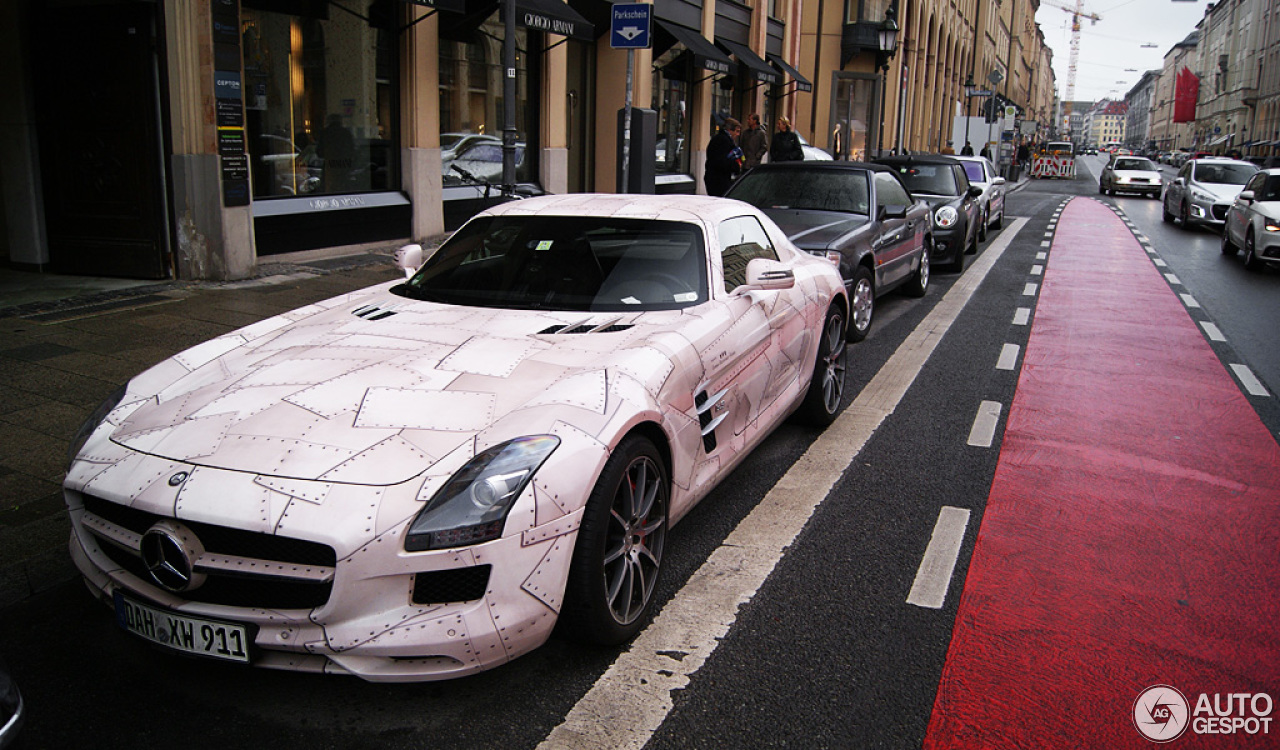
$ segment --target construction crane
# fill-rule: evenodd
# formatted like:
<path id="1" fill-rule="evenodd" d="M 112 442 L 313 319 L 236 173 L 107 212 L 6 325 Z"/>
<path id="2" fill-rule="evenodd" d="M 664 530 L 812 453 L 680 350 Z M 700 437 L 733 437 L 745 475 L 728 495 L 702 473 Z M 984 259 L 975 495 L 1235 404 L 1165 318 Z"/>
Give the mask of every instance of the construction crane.
<path id="1" fill-rule="evenodd" d="M 1079 57 L 1081 25 L 1081 18 L 1089 19 L 1093 25 L 1097 23 L 1102 19 L 1097 13 L 1084 13 L 1083 0 L 1077 0 L 1073 6 L 1051 0 L 1041 0 L 1041 4 L 1056 8 L 1072 14 L 1072 30 L 1067 81 L 1066 85 L 1063 111 L 1066 128 L 1070 131 L 1070 120 L 1075 91 L 1075 86 Z"/>

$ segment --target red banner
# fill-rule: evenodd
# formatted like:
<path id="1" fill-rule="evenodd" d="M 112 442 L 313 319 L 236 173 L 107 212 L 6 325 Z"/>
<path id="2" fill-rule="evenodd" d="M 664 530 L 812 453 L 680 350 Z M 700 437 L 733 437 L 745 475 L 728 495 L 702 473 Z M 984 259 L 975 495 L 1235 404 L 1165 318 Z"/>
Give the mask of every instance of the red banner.
<path id="1" fill-rule="evenodd" d="M 1173 122 L 1178 123 L 1193 122 L 1196 118 L 1195 111 L 1198 98 L 1199 78 L 1185 66 L 1178 74 L 1175 85 L 1174 111 Z"/>

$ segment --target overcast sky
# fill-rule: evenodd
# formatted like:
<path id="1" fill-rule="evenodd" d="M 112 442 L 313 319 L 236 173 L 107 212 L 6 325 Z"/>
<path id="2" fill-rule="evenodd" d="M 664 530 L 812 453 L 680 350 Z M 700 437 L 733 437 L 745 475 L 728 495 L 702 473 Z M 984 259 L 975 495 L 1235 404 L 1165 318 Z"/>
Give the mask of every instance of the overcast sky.
<path id="1" fill-rule="evenodd" d="M 1076 101 L 1095 101 L 1105 98 L 1122 99 L 1145 71 L 1162 69 L 1164 54 L 1193 31 L 1207 9 L 1209 0 L 1084 0 L 1084 14 L 1096 13 L 1102 19 L 1096 23 L 1081 18 L 1081 42 L 1074 97 Z M 1072 13 L 1063 10 L 1058 6 L 1076 7 L 1076 0 L 1042 0 L 1036 19 L 1043 31 L 1046 43 L 1053 51 L 1053 61 L 1059 97 L 1066 98 L 1070 50 Z"/>

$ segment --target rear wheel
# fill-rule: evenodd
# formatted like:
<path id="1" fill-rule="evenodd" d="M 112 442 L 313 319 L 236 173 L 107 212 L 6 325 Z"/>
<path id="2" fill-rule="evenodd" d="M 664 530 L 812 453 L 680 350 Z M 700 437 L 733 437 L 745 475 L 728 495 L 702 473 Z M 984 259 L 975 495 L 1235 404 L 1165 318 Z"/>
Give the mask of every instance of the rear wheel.
<path id="1" fill-rule="evenodd" d="M 917 298 L 925 296 L 928 288 L 930 268 L 931 247 L 932 243 L 930 238 L 925 236 L 923 247 L 920 257 L 920 266 L 903 288 L 904 293 L 908 296 Z"/>
<path id="2" fill-rule="evenodd" d="M 1262 270 L 1264 263 L 1257 257 L 1255 239 L 1252 226 L 1246 234 L 1244 248 L 1245 252 L 1244 263 L 1245 268 L 1251 271 L 1258 271 Z"/>
<path id="3" fill-rule="evenodd" d="M 856 268 L 852 282 L 850 306 L 851 312 L 850 324 L 848 328 L 848 341 L 860 341 L 866 338 L 873 320 L 875 309 L 875 294 L 874 283 L 871 270 L 861 265 Z"/>
<path id="4" fill-rule="evenodd" d="M 661 569 L 668 521 L 669 480 L 660 454 L 650 439 L 634 434 L 624 439 L 610 456 L 588 500 L 574 551 L 561 623 L 580 639 L 603 645 L 618 645 L 631 639 L 640 631 L 651 612 L 653 596 Z"/>
<path id="5" fill-rule="evenodd" d="M 797 413 L 798 420 L 810 425 L 824 427 L 834 422 L 842 402 L 845 382 L 847 348 L 844 317 L 837 302 L 828 310 L 822 332 L 814 367 L 813 376 L 804 400 Z"/>

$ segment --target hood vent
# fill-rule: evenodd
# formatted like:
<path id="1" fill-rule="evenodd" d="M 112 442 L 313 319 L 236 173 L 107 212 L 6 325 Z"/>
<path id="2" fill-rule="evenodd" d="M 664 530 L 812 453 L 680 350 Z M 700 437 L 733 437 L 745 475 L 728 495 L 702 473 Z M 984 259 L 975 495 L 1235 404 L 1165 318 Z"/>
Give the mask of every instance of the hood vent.
<path id="1" fill-rule="evenodd" d="M 397 314 L 399 305 L 365 305 L 352 311 L 352 314 L 365 320 L 374 321 L 382 320 Z"/>
<path id="2" fill-rule="evenodd" d="M 619 316 L 599 323 L 587 323 L 563 325 L 554 325 L 540 331 L 539 334 L 553 335 L 570 334 L 610 333 L 624 331 L 634 327 L 630 324 L 618 324 Z"/>

